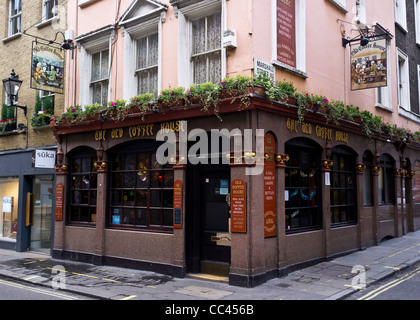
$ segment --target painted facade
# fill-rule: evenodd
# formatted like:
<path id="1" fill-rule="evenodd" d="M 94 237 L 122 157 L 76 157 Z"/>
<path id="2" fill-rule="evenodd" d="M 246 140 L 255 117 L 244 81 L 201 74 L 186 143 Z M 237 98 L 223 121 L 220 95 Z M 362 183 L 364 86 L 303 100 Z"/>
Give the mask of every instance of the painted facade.
<path id="1" fill-rule="evenodd" d="M 274 71 L 276 81 L 292 84 L 296 92 L 322 97 L 320 101 L 329 104 L 339 101 L 379 116 L 382 121 L 415 134 L 419 124 L 409 117 L 402 116 L 398 106 L 394 6 L 393 1 L 257 1 L 195 0 L 81 1 L 69 0 L 68 5 L 68 29 L 73 31 L 77 46 L 72 61 L 66 65 L 67 81 L 65 98 L 66 116 L 54 119 L 51 126 L 65 159 L 57 164 L 57 185 L 64 188 L 64 200 L 55 219 L 54 257 L 154 270 L 181 277 L 196 273 L 214 273 L 228 277 L 230 284 L 251 287 L 301 266 L 378 244 L 387 237 L 397 237 L 419 228 L 418 183 L 419 142 L 410 134 L 403 141 L 381 130 L 367 134 L 357 122 L 343 118 L 329 122 L 323 109 L 307 109 L 304 119 L 299 118 L 298 99 L 272 101 L 266 93 L 246 92 L 245 98 L 220 97 L 216 110 L 223 121 L 214 115 L 214 106 L 207 107 L 205 101 L 179 100 L 174 106 L 162 107 L 160 94 L 165 93 L 174 98 L 179 88 L 194 90 L 211 81 L 218 86 L 239 75 L 254 77 L 257 58 Z M 191 148 L 194 142 L 193 128 L 205 132 L 223 128 L 229 131 L 251 129 L 255 139 L 264 139 L 264 171 L 258 175 L 247 174 L 253 165 L 246 162 L 247 157 L 257 161 L 259 146 L 254 145 L 241 156 L 219 165 L 186 163 L 174 155 L 172 166 L 158 163 L 156 154 L 162 143 L 156 140 L 159 129 L 174 132 L 179 141 L 185 130 Z M 367 24 L 377 37 L 386 38 L 387 87 L 352 91 L 350 56 L 352 45 L 343 46 L 343 39 L 356 39 Z M 147 93 L 155 94 L 139 113 L 122 107 L 127 101 L 132 106 Z M 237 41 L 223 46 L 222 35 L 233 29 Z M 235 181 L 246 190 L 244 199 L 233 193 Z M 201 155 L 226 160 L 226 154 L 216 150 Z M 264 130 L 263 136 L 258 136 L 259 128 Z M 185 128 L 179 123 L 187 119 Z"/>

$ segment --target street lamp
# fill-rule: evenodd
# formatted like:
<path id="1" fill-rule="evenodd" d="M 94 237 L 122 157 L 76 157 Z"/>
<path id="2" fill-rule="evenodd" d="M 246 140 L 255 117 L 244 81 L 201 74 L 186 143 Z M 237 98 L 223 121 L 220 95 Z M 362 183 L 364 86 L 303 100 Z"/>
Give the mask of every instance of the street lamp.
<path id="1" fill-rule="evenodd" d="M 14 71 L 14 69 L 13 68 L 11 74 L 9 78 L 3 80 L 3 84 L 7 95 L 8 95 L 10 99 L 10 103 L 12 107 L 17 107 L 23 109 L 24 111 L 25 117 L 27 112 L 27 108 L 22 106 L 15 105 L 15 100 L 17 96 L 21 86 L 23 82 L 22 80 L 19 80 Z"/>

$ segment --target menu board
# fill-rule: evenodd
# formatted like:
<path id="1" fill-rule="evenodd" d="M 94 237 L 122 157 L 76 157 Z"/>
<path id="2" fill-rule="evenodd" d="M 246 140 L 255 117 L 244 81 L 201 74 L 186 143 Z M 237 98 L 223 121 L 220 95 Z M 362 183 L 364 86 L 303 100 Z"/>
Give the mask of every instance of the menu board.
<path id="1" fill-rule="evenodd" d="M 55 220 L 58 221 L 62 221 L 63 219 L 63 204 L 64 188 L 63 184 L 57 184 L 56 188 L 55 199 Z"/>
<path id="2" fill-rule="evenodd" d="M 246 185 L 246 181 L 239 179 L 235 179 L 231 184 L 231 232 L 240 233 L 246 233 L 247 231 L 246 203 L 247 198 Z"/>
<path id="3" fill-rule="evenodd" d="M 181 181 L 177 180 L 174 184 L 174 195 L 173 204 L 174 208 L 173 219 L 173 227 L 177 229 L 182 229 L 183 225 L 182 220 L 182 214 L 183 190 L 182 185 L 183 185 Z"/>
<path id="4" fill-rule="evenodd" d="M 270 134 L 266 134 L 265 138 L 264 147 L 264 153 L 266 157 L 264 165 L 264 233 L 265 237 L 269 237 L 276 236 L 276 178 L 275 180 L 276 167 L 274 159 L 275 153 L 275 141 L 274 137 Z"/>

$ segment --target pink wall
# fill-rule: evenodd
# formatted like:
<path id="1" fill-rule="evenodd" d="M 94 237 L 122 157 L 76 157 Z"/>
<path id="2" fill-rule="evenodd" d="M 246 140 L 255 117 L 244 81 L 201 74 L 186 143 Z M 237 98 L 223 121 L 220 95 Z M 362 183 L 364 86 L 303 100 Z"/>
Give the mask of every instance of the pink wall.
<path id="1" fill-rule="evenodd" d="M 276 79 L 281 80 L 293 81 L 299 90 L 326 96 L 331 100 L 340 100 L 380 115 L 387 121 L 415 130 L 418 126 L 406 119 L 398 116 L 397 107 L 395 38 L 391 42 L 389 68 L 391 68 L 392 102 L 394 113 L 386 112 L 374 107 L 375 101 L 375 90 L 371 89 L 354 92 L 350 91 L 350 47 L 343 48 L 341 42 L 340 23 L 337 19 L 351 22 L 355 14 L 355 1 L 347 0 L 347 14 L 338 9 L 327 0 L 306 0 L 306 73 L 310 76 L 305 79 L 277 68 Z M 227 76 L 233 76 L 240 74 L 252 75 L 254 57 L 270 62 L 272 61 L 272 0 L 247 0 L 233 1 L 226 1 L 227 11 L 227 29 L 237 29 L 238 48 L 227 52 Z M 75 30 L 75 36 L 81 35 L 109 24 L 113 24 L 130 5 L 131 0 L 123 0 L 117 13 L 117 1 L 109 0 L 96 1 L 83 8 L 77 8 L 77 0 L 68 0 L 68 29 Z M 169 0 L 160 0 L 169 6 L 162 28 L 163 45 L 162 60 L 162 88 L 177 86 L 177 74 L 184 71 L 177 69 L 178 20 L 175 16 L 174 10 L 169 4 Z M 394 26 L 393 1 L 368 0 L 366 10 L 368 26 L 377 21 L 394 35 Z M 111 86 L 111 100 L 123 97 L 123 75 L 124 39 L 119 28 L 113 63 Z M 76 52 L 74 61 L 68 59 L 67 66 L 68 73 L 66 107 L 74 104 L 78 99 L 77 87 L 74 87 L 74 62 L 77 64 L 76 70 L 78 70 L 80 53 Z M 351 32 L 351 25 L 344 24 L 348 37 L 358 36 L 356 31 Z M 76 79 L 81 75 L 77 74 Z"/>

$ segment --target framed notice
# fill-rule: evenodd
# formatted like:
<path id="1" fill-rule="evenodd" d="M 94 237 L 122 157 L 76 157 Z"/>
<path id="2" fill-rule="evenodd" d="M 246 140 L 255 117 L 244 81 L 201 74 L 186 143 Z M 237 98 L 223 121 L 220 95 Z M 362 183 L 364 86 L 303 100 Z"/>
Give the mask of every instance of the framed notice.
<path id="1" fill-rule="evenodd" d="M 275 178 L 276 171 L 276 167 L 274 159 L 275 153 L 275 141 L 274 137 L 270 134 L 266 134 L 265 138 L 264 147 L 264 153 L 266 157 L 264 165 L 264 237 L 271 237 L 276 236 L 276 176 Z"/>
<path id="2" fill-rule="evenodd" d="M 182 213 L 183 209 L 183 185 L 181 181 L 177 180 L 174 184 L 174 192 L 173 207 L 174 205 L 173 214 L 173 227 L 176 229 L 182 229 L 183 227 L 183 217 Z"/>
<path id="3" fill-rule="evenodd" d="M 238 233 L 247 233 L 247 217 L 246 212 L 247 212 L 246 208 L 247 194 L 246 182 L 241 179 L 237 179 L 231 182 L 231 232 Z"/>
<path id="4" fill-rule="evenodd" d="M 277 60 L 291 67 L 296 68 L 296 0 L 277 0 L 276 20 L 277 24 Z"/>
<path id="5" fill-rule="evenodd" d="M 64 188 L 63 184 L 57 184 L 56 188 L 55 201 L 55 221 L 62 221 L 63 219 L 63 209 L 64 201 L 63 203 L 64 197 Z"/>

